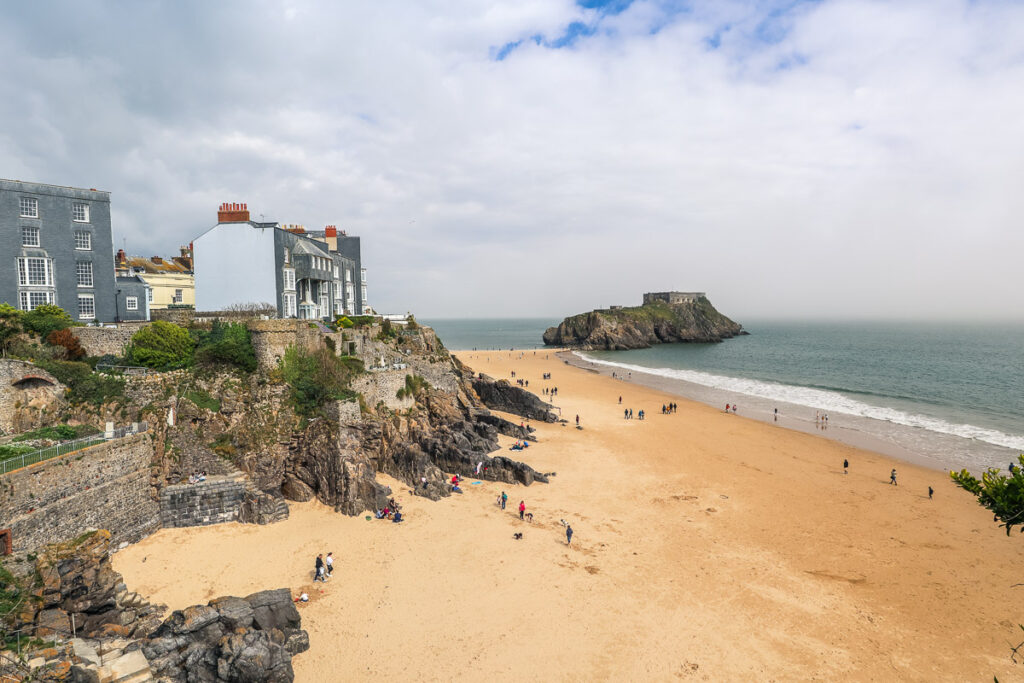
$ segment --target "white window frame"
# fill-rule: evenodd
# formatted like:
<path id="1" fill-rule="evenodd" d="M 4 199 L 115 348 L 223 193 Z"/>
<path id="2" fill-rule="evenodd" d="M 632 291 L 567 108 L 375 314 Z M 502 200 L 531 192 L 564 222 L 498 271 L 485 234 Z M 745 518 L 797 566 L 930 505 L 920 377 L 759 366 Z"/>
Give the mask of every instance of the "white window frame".
<path id="1" fill-rule="evenodd" d="M 24 311 L 30 311 L 39 306 L 45 304 L 51 304 L 55 303 L 55 293 L 52 291 L 41 291 L 19 290 L 19 308 Z M 41 296 L 45 300 L 33 305 L 31 301 L 34 296 Z"/>
<path id="2" fill-rule="evenodd" d="M 283 268 L 283 287 L 284 291 L 295 291 L 296 287 L 295 273 L 295 269 L 291 268 Z"/>
<path id="3" fill-rule="evenodd" d="M 38 199 L 33 197 L 25 197 L 23 196 L 19 198 L 19 215 L 23 218 L 39 218 Z"/>
<path id="4" fill-rule="evenodd" d="M 78 318 L 81 320 L 92 320 L 96 319 L 95 300 L 95 295 L 90 293 L 78 293 Z M 89 306 L 92 308 L 91 312 L 86 312 L 83 307 L 83 302 L 89 302 Z"/>
<path id="5" fill-rule="evenodd" d="M 126 311 L 138 311 L 138 297 L 134 296 L 126 296 Z"/>
<path id="6" fill-rule="evenodd" d="M 22 247 L 40 247 L 40 228 L 36 226 L 22 226 Z M 26 238 L 29 234 L 34 236 L 34 243 Z"/>
<path id="7" fill-rule="evenodd" d="M 78 287 L 89 288 L 94 288 L 94 270 L 92 261 L 76 261 L 76 281 Z"/>
<path id="8" fill-rule="evenodd" d="M 283 249 L 284 257 L 284 264 L 291 264 L 291 252 L 290 248 L 286 247 Z"/>
<path id="9" fill-rule="evenodd" d="M 90 208 L 88 204 L 77 202 L 79 203 L 73 203 L 72 210 L 73 221 L 80 223 L 90 223 Z M 81 218 L 77 217 L 81 208 Z"/>
<path id="10" fill-rule="evenodd" d="M 297 313 L 296 300 L 296 294 L 293 292 L 287 292 L 283 294 L 283 313 L 284 317 L 295 317 Z"/>
<path id="11" fill-rule="evenodd" d="M 173 295 L 172 299 L 172 303 L 177 304 L 181 304 L 183 301 L 183 289 L 175 289 L 174 297 Z"/>
<path id="12" fill-rule="evenodd" d="M 348 284 L 352 282 L 352 270 L 346 267 L 345 272 L 345 280 Z"/>
<path id="13" fill-rule="evenodd" d="M 153 291 L 152 287 L 147 287 L 146 289 L 147 303 L 152 304 L 153 300 Z"/>
<path id="14" fill-rule="evenodd" d="M 81 251 L 92 251 L 92 233 L 87 230 L 74 230 L 75 249 Z"/>
<path id="15" fill-rule="evenodd" d="M 340 278 L 339 271 L 339 266 L 335 264 L 333 268 L 333 275 L 336 280 Z"/>
<path id="16" fill-rule="evenodd" d="M 40 257 L 20 257 L 18 261 L 19 286 L 24 287 L 54 287 L 53 276 L 52 263 L 51 259 Z M 32 265 L 39 265 L 35 262 L 42 262 L 42 266 L 43 282 L 32 282 Z"/>

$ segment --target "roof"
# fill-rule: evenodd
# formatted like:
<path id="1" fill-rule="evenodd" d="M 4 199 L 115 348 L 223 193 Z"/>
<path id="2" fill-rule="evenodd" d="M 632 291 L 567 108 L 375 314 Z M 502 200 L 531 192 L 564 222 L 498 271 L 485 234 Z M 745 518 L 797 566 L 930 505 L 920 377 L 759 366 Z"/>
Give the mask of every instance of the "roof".
<path id="1" fill-rule="evenodd" d="M 183 274 L 192 274 L 192 266 L 191 259 L 186 257 L 174 257 L 171 259 L 161 259 L 160 263 L 154 262 L 151 258 L 139 257 L 128 257 L 126 265 L 135 269 L 148 273 Z"/>
<path id="2" fill-rule="evenodd" d="M 129 283 L 146 285 L 145 281 L 141 278 L 136 275 L 127 276 L 125 275 L 116 275 L 116 282 L 121 283 L 127 284 Z"/>
<path id="3" fill-rule="evenodd" d="M 308 238 L 307 239 L 296 241 L 293 247 L 293 254 L 307 254 L 325 257 L 332 256 L 326 246 L 320 247 L 320 243 Z M 297 235 L 301 237 L 302 235 Z"/>

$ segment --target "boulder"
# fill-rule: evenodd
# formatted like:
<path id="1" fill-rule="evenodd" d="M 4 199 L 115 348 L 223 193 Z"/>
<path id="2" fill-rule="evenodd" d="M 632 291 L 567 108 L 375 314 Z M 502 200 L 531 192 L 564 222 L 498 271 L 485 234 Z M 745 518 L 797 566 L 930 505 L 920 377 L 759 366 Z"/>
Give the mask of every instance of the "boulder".
<path id="1" fill-rule="evenodd" d="M 503 380 L 496 381 L 489 377 L 482 376 L 472 380 L 472 388 L 488 408 L 511 413 L 527 418 L 549 423 L 555 423 L 558 418 L 542 400 L 534 394 Z"/>

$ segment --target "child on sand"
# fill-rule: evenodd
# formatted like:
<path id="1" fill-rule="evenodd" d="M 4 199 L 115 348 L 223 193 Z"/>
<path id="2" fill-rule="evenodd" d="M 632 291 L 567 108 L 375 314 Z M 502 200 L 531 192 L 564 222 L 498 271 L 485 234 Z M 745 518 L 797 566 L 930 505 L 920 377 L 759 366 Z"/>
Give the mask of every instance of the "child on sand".
<path id="1" fill-rule="evenodd" d="M 893 485 L 898 485 L 896 479 L 896 470 L 897 469 L 893 468 L 890 475 L 890 484 Z"/>
<path id="2" fill-rule="evenodd" d="M 524 501 L 521 501 L 519 505 L 519 515 L 521 520 L 525 519 L 524 518 L 526 508 L 525 503 Z"/>
<path id="3" fill-rule="evenodd" d="M 844 473 L 844 474 L 848 474 L 848 468 L 849 466 L 848 459 L 844 459 L 843 465 Z"/>

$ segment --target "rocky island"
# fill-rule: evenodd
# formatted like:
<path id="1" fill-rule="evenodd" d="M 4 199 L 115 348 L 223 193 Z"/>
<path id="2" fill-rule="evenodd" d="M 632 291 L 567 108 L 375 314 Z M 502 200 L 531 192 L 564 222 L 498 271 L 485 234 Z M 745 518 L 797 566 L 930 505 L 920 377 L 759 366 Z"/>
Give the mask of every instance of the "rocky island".
<path id="1" fill-rule="evenodd" d="M 614 306 L 568 317 L 556 327 L 549 328 L 542 334 L 545 345 L 570 347 L 593 350 L 622 350 L 644 348 L 661 343 L 700 342 L 718 342 L 739 335 L 747 334 L 741 326 L 716 310 L 703 292 L 661 292 L 644 294 L 643 305 L 636 307 Z"/>

